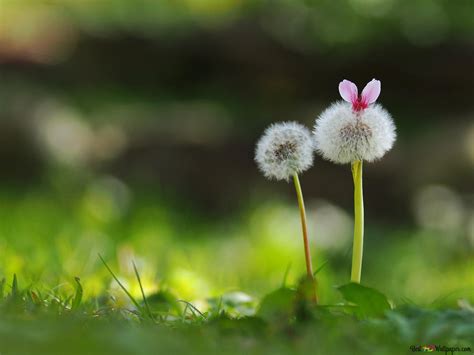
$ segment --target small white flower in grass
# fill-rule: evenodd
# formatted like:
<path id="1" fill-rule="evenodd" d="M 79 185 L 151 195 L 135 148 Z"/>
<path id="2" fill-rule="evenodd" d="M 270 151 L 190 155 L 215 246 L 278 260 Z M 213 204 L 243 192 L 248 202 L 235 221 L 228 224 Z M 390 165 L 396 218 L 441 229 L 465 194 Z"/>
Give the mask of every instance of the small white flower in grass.
<path id="1" fill-rule="evenodd" d="M 295 173 L 298 174 L 306 170 L 312 166 L 314 147 L 310 131 L 301 124 L 294 122 L 285 122 L 271 125 L 265 132 L 257 144 L 256 150 L 255 159 L 260 169 L 267 178 L 272 179 L 289 181 Z"/>
<path id="2" fill-rule="evenodd" d="M 389 113 L 380 104 L 373 104 L 377 99 L 380 93 L 380 81 L 374 79 L 366 85 L 359 98 L 356 85 L 345 79 L 339 85 L 339 91 L 342 97 L 347 102 L 338 102 L 333 104 L 318 117 L 314 129 L 314 136 L 317 151 L 326 159 L 336 163 L 344 164 L 364 160 L 370 162 L 381 158 L 393 146 L 396 136 L 394 123 Z"/>

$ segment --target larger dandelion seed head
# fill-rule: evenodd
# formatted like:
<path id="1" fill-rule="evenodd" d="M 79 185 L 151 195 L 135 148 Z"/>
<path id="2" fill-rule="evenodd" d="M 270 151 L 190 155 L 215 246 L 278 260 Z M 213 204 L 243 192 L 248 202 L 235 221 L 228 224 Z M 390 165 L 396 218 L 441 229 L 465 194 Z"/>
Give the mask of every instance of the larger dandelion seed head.
<path id="1" fill-rule="evenodd" d="M 349 163 L 359 160 L 372 161 L 379 159 L 393 146 L 396 136 L 394 123 L 389 113 L 380 104 L 374 104 L 380 93 L 380 81 L 374 79 L 366 85 L 359 98 L 356 85 L 346 79 L 339 84 L 339 91 L 342 97 L 347 102 L 341 101 L 333 104 L 318 117 L 314 129 L 314 134 L 316 149 L 324 158 L 333 162 L 342 164 Z"/>
<path id="2" fill-rule="evenodd" d="M 314 148 L 311 134 L 307 128 L 300 124 L 295 122 L 285 122 L 271 125 L 265 132 L 257 144 L 256 150 L 255 159 L 260 169 L 267 178 L 272 179 L 288 181 L 295 173 L 300 173 L 311 167 L 313 163 L 313 154 Z"/>

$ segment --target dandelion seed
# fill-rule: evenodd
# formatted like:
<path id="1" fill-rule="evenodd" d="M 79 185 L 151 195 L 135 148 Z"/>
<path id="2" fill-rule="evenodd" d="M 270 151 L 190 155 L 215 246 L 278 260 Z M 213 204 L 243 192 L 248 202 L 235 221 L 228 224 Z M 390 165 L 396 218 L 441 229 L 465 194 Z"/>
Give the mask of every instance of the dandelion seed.
<path id="1" fill-rule="evenodd" d="M 272 179 L 289 181 L 294 174 L 298 174 L 305 171 L 311 167 L 313 163 L 313 155 L 314 149 L 312 137 L 308 129 L 299 123 L 293 122 L 285 122 L 271 125 L 265 132 L 257 144 L 255 159 L 260 169 L 267 178 Z"/>

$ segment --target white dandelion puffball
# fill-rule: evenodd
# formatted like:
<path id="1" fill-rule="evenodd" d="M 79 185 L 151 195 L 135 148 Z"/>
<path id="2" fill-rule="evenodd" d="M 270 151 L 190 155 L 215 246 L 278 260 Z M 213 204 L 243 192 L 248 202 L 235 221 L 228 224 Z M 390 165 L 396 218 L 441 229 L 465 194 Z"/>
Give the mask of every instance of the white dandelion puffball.
<path id="1" fill-rule="evenodd" d="M 295 173 L 300 173 L 311 167 L 313 163 L 313 158 L 314 146 L 311 134 L 309 130 L 301 124 L 294 122 L 275 123 L 267 128 L 265 132 L 257 144 L 256 150 L 255 159 L 260 169 L 267 178 L 272 179 L 288 181 Z"/>
<path id="2" fill-rule="evenodd" d="M 374 79 L 367 84 L 359 98 L 356 85 L 345 79 L 339 85 L 339 92 L 344 100 L 333 104 L 317 118 L 314 129 L 314 136 L 316 149 L 324 158 L 333 162 L 343 164 L 361 160 L 371 162 L 381 158 L 394 144 L 396 136 L 395 126 L 389 113 L 380 104 L 374 104 L 380 93 L 380 81 Z"/>

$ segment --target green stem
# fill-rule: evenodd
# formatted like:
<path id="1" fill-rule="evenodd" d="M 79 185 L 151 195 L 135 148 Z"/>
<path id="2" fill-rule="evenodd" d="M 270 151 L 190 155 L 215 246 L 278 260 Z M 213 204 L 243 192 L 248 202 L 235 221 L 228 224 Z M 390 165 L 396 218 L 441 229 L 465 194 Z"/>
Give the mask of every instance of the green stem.
<path id="1" fill-rule="evenodd" d="M 316 285 L 312 269 L 312 264 L 310 251 L 309 244 L 307 227 L 305 206 L 301 186 L 299 180 L 298 174 L 294 173 L 293 178 L 295 187 L 298 201 L 300 214 L 302 229 L 305 257 L 307 276 L 313 286 L 313 300 L 316 304 L 318 301 L 316 289 Z"/>
<path id="2" fill-rule="evenodd" d="M 364 220 L 363 188 L 362 179 L 362 161 L 356 161 L 352 163 L 352 171 L 354 186 L 354 216 L 355 220 L 354 225 L 354 231 L 353 252 L 352 261 L 351 282 L 360 283 L 361 277 L 363 253 Z"/>

